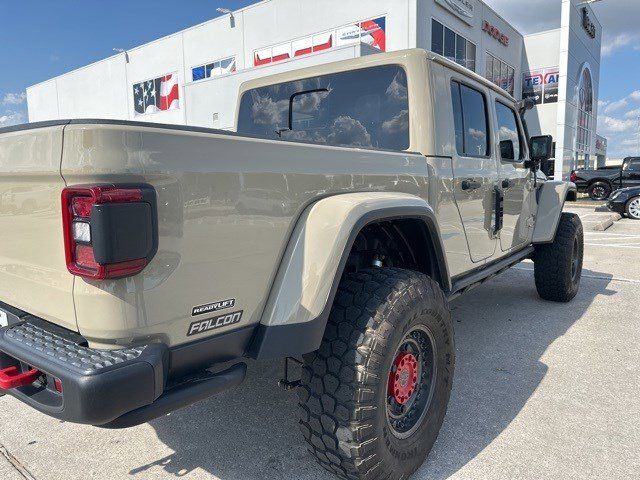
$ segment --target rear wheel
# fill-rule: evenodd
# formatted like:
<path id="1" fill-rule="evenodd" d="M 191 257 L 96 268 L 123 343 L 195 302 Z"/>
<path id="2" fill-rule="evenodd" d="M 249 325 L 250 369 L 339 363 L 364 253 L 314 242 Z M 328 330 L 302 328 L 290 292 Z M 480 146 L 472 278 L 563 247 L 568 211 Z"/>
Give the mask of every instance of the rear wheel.
<path id="1" fill-rule="evenodd" d="M 344 478 L 353 479 L 405 479 L 422 464 L 434 444 L 445 414 L 451 390 L 455 358 L 453 331 L 448 304 L 438 284 L 422 274 L 395 268 L 380 268 L 345 275 L 340 285 L 320 350 L 304 357 L 302 383 L 299 389 L 300 411 L 300 425 L 310 451 L 324 468 Z"/>
<path id="2" fill-rule="evenodd" d="M 594 200 L 605 200 L 609 197 L 612 192 L 612 186 L 605 182 L 595 182 L 589 186 L 588 191 L 589 197 Z"/>
<path id="3" fill-rule="evenodd" d="M 562 213 L 554 242 L 547 244 L 537 245 L 534 258 L 535 282 L 538 293 L 542 299 L 558 302 L 570 302 L 578 292 L 582 273 L 584 246 L 584 240 L 583 227 L 580 219 L 576 214 Z"/>
<path id="4" fill-rule="evenodd" d="M 640 220 L 640 196 L 633 198 L 627 202 L 625 209 L 627 214 L 630 219 Z"/>

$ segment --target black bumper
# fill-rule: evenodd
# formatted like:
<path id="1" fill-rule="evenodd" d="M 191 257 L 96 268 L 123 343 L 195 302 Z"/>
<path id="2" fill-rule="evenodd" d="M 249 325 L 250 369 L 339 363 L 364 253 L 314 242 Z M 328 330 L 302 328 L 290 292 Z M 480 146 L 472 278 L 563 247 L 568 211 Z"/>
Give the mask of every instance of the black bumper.
<path id="1" fill-rule="evenodd" d="M 577 190 L 580 193 L 587 193 L 588 191 L 588 183 L 583 181 L 577 180 L 579 181 L 573 182 L 576 184 Z"/>
<path id="2" fill-rule="evenodd" d="M 0 391 L 11 395 L 37 410 L 48 415 L 68 422 L 115 428 L 130 427 L 191 404 L 239 384 L 244 380 L 246 369 L 245 364 L 239 364 L 222 373 L 213 374 L 203 370 L 179 379 L 169 377 L 170 352 L 165 344 L 152 344 L 131 348 L 107 351 L 88 348 L 82 336 L 28 315 L 7 327 L 0 328 L 0 371 L 15 366 L 21 373 L 35 369 L 41 373 L 33 383 Z"/>
<path id="3" fill-rule="evenodd" d="M 626 202 L 614 201 L 608 201 L 607 204 L 608 209 L 621 215 L 624 215 L 626 212 Z"/>
<path id="4" fill-rule="evenodd" d="M 43 413 L 69 422 L 96 425 L 105 424 L 133 410 L 152 403 L 160 397 L 164 391 L 168 359 L 168 350 L 166 346 L 157 344 L 113 351 L 91 349 L 61 335 L 47 330 L 36 322 L 24 321 L 0 329 L 0 369 L 16 366 L 23 371 L 28 368 L 34 368 L 42 372 L 42 376 L 33 384 L 4 391 Z M 59 380 L 62 392 L 57 392 L 55 379 Z"/>

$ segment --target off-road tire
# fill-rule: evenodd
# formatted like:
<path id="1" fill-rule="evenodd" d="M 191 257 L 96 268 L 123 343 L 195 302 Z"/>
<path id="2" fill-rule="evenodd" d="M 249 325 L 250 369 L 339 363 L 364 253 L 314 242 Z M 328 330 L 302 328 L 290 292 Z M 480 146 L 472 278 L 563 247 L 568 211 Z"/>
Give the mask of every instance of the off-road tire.
<path id="1" fill-rule="evenodd" d="M 589 196 L 592 200 L 600 201 L 608 199 L 611 194 L 613 190 L 612 186 L 608 183 L 599 181 L 600 182 L 595 182 L 589 185 L 587 192 Z"/>
<path id="2" fill-rule="evenodd" d="M 340 284 L 319 351 L 305 355 L 299 397 L 300 427 L 310 451 L 324 468 L 341 477 L 352 480 L 404 479 L 420 467 L 434 444 L 445 415 L 452 385 L 455 360 L 454 335 L 448 303 L 438 284 L 427 276 L 415 272 L 393 268 L 378 268 L 345 275 Z M 395 356 L 406 335 L 414 334 L 415 329 L 423 329 L 431 336 L 435 373 L 430 381 L 429 400 L 410 435 L 402 439 L 392 432 L 387 411 L 389 377 Z"/>
<path id="3" fill-rule="evenodd" d="M 581 220 L 577 215 L 569 213 L 562 213 L 554 242 L 547 244 L 537 245 L 534 258 L 535 282 L 539 296 L 546 300 L 557 302 L 569 302 L 575 297 L 579 289 L 582 272 L 584 249 L 584 234 Z"/>

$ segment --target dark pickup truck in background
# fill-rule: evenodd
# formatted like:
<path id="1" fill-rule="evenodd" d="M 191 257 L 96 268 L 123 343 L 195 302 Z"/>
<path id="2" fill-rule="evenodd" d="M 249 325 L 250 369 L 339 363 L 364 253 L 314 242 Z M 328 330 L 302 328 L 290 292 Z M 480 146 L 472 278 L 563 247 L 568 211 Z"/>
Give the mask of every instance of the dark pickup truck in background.
<path id="1" fill-rule="evenodd" d="M 571 181 L 576 184 L 579 192 L 586 193 L 594 200 L 607 200 L 615 190 L 623 188 L 640 186 L 640 157 L 628 157 L 624 159 L 622 166 L 605 167 L 598 169 L 591 169 L 577 170 L 571 173 Z"/>

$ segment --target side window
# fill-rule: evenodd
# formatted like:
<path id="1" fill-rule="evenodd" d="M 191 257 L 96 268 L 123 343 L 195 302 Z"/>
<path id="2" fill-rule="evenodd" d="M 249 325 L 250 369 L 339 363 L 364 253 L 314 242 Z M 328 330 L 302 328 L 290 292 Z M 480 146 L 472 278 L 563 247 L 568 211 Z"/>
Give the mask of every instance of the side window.
<path id="1" fill-rule="evenodd" d="M 452 82 L 452 92 L 457 154 L 471 157 L 485 157 L 490 154 L 489 131 L 487 111 L 485 96 L 480 92 L 457 82 Z"/>
<path id="2" fill-rule="evenodd" d="M 522 159 L 524 151 L 521 140 L 521 136 L 519 132 L 516 114 L 514 110 L 499 102 L 496 102 L 496 111 L 498 123 L 497 126 L 499 135 L 501 159 L 507 161 L 516 161 Z"/>
<path id="3" fill-rule="evenodd" d="M 640 158 L 636 159 L 632 159 L 629 161 L 627 169 L 632 172 L 640 172 Z"/>

